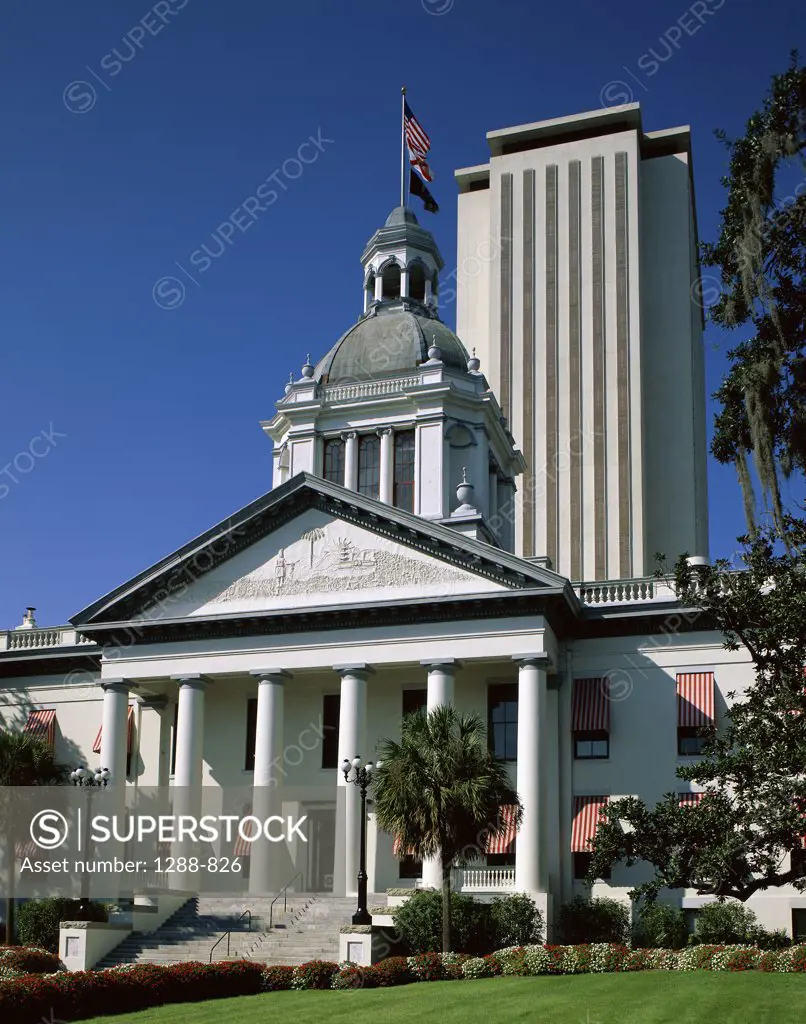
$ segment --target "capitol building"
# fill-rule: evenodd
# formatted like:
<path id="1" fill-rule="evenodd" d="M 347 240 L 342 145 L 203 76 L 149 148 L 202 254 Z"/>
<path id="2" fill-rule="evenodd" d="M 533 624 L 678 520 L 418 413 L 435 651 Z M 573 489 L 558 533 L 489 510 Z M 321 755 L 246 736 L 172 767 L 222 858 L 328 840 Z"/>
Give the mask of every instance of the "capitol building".
<path id="1" fill-rule="evenodd" d="M 445 261 L 433 235 L 409 207 L 393 208 L 356 261 L 356 305 L 362 315 L 335 341 L 325 337 L 260 425 L 274 454 L 271 490 L 57 626 L 44 626 L 30 609 L 21 624 L 0 633 L 0 723 L 46 736 L 63 762 L 107 767 L 118 788 L 250 788 L 254 804 L 307 820 L 307 837 L 284 844 L 258 884 L 276 892 L 298 874 L 297 890 L 347 898 L 357 892 L 360 796 L 338 770 L 344 758 L 374 758 L 381 739 L 398 736 L 404 713 L 445 704 L 483 717 L 493 752 L 506 763 L 524 811 L 521 829 L 493 841 L 481 860 L 456 868 L 455 887 L 480 898 L 520 891 L 534 896 L 550 923 L 559 906 L 587 888 L 588 844 L 606 801 L 631 794 L 651 803 L 679 789 L 681 803 L 698 799 L 675 770 L 699 755 L 702 727 L 720 728 L 730 699 L 753 680 L 748 653 L 725 651 L 721 636 L 653 575 L 655 552 L 709 559 L 702 309 L 693 301 L 699 277 L 690 130 L 645 131 L 637 104 L 489 132 L 486 163 L 458 170 L 458 252 Z M 368 806 L 367 826 L 369 892 L 440 884 L 439 863 L 403 857 Z M 806 895 L 785 887 L 754 895 L 748 903 L 768 928 L 803 928 Z M 591 891 L 624 899 L 642 872 L 619 865 Z M 440 293 L 456 265 L 457 333 L 440 320 Z M 664 897 L 692 913 L 706 898 L 680 890 Z"/>

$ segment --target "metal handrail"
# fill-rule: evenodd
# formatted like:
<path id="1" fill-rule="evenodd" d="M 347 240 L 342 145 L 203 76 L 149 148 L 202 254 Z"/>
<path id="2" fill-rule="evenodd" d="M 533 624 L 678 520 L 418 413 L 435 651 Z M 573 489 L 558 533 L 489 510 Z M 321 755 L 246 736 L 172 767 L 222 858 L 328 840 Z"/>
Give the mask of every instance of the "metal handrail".
<path id="1" fill-rule="evenodd" d="M 218 945 L 226 938 L 227 940 L 227 956 L 230 956 L 230 942 L 232 931 L 236 929 L 230 929 L 218 939 L 211 949 L 208 962 L 212 963 L 213 954 Z M 247 909 L 238 917 L 236 924 L 240 922 L 244 917 L 248 917 L 248 926 L 247 930 L 251 932 L 251 924 L 252 918 L 251 911 Z"/>
<path id="2" fill-rule="evenodd" d="M 289 882 L 287 882 L 274 898 L 270 905 L 269 929 L 273 928 L 273 906 L 282 895 L 284 899 L 284 914 L 287 909 L 287 891 L 291 885 L 295 882 L 297 878 L 302 878 L 304 883 L 304 875 L 303 871 L 299 871 Z"/>

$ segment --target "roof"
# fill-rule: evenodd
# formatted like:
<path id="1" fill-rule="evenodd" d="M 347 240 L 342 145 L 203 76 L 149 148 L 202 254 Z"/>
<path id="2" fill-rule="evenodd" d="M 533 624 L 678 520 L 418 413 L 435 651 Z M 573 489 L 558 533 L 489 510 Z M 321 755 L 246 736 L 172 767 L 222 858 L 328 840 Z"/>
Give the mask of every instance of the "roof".
<path id="1" fill-rule="evenodd" d="M 415 300 L 398 300 L 378 303 L 342 336 L 316 366 L 314 376 L 317 381 L 326 380 L 330 383 L 370 380 L 382 375 L 413 370 L 428 359 L 428 350 L 435 343 L 440 348 L 442 362 L 451 369 L 466 372 L 469 354 L 457 335 L 444 324 L 429 307 Z"/>

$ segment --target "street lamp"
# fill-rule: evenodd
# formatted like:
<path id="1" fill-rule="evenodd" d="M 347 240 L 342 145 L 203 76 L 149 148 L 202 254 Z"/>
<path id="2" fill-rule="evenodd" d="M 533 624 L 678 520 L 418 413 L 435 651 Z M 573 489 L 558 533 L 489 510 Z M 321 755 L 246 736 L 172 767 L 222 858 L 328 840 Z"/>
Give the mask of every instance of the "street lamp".
<path id="1" fill-rule="evenodd" d="M 358 903 L 356 912 L 352 918 L 352 924 L 357 925 L 371 925 L 372 919 L 367 908 L 366 834 L 366 793 L 371 783 L 375 767 L 371 761 L 362 766 L 361 757 L 357 756 L 351 760 L 345 758 L 342 763 L 341 770 L 347 783 L 352 783 L 358 787 L 361 795 L 360 855 L 358 876 Z"/>
<path id="2" fill-rule="evenodd" d="M 80 766 L 71 772 L 69 777 L 75 786 L 84 787 L 106 787 L 111 777 L 111 772 L 106 768 L 98 768 L 94 774 L 82 766 Z"/>
<path id="3" fill-rule="evenodd" d="M 88 857 L 90 844 L 90 831 L 92 800 L 92 793 L 95 788 L 104 788 L 108 785 L 111 775 L 109 769 L 99 767 L 94 773 L 81 766 L 71 772 L 69 778 L 76 787 L 89 789 L 87 813 L 84 829 L 85 834 L 84 847 Z M 83 912 L 89 899 L 89 879 L 87 873 L 85 860 L 81 880 L 81 891 L 79 913 Z"/>

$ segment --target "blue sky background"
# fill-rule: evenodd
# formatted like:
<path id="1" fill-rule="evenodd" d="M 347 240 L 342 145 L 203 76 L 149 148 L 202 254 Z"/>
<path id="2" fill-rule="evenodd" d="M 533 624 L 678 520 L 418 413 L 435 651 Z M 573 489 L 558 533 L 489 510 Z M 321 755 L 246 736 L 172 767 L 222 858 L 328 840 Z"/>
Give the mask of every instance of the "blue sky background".
<path id="1" fill-rule="evenodd" d="M 161 24 L 144 2 L 4 0 L 0 56 L 3 230 L 0 251 L 0 468 L 9 464 L 17 482 L 0 474 L 0 628 L 16 625 L 27 603 L 37 606 L 39 623 L 57 623 L 271 487 L 270 445 L 257 424 L 270 416 L 290 371 L 297 374 L 307 352 L 319 357 L 362 311 L 360 252 L 399 197 L 399 85 L 433 138 L 434 192 L 443 210 L 428 220 L 451 270 L 455 265 L 456 205 L 452 171 L 487 159 L 486 130 L 640 99 L 646 130 L 692 125 L 700 234 L 712 238 L 723 199 L 724 151 L 711 135 L 716 126 L 736 135 L 795 45 L 806 51 L 806 18 L 801 0 L 704 0 L 711 13 L 699 26 L 685 3 L 669 0 L 538 5 L 528 0 L 307 0 L 289 5 L 255 0 L 165 0 L 165 28 L 141 39 L 137 23 Z M 333 141 L 250 227 L 201 275 L 188 259 L 255 189 L 318 132 Z M 733 471 L 710 465 L 711 554 L 729 554 L 743 523 Z M 152 299 L 155 281 L 177 272 L 176 261 L 196 276 L 180 306 L 163 310 Z M 711 327 L 706 336 L 709 394 L 725 366 L 727 339 Z M 132 59 L 118 66 L 113 49 L 129 57 L 128 33 L 140 43 Z M 453 305 L 442 316 L 454 325 Z M 172 302 L 171 283 L 160 294 Z"/>

